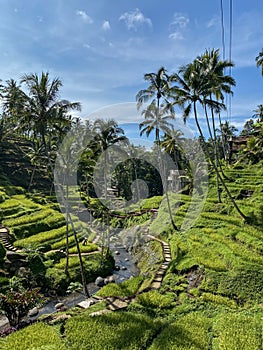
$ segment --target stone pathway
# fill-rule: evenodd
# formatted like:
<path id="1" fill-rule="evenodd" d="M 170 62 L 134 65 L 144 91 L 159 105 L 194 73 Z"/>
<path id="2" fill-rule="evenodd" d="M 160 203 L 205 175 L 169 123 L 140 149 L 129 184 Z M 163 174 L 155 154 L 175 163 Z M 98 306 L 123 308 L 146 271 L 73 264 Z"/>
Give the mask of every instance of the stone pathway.
<path id="1" fill-rule="evenodd" d="M 163 278 L 170 263 L 172 259 L 171 258 L 171 252 L 169 244 L 151 235 L 146 235 L 151 239 L 157 241 L 162 245 L 163 256 L 164 260 L 162 264 L 159 268 L 153 280 L 151 285 L 151 289 L 156 290 L 160 288 Z"/>
<path id="2" fill-rule="evenodd" d="M 9 230 L 1 224 L 0 225 L 0 239 L 2 242 L 2 243 L 6 250 L 16 252 L 20 252 L 22 251 L 12 245 L 11 240 L 10 242 L 10 237 Z"/>
<path id="3" fill-rule="evenodd" d="M 158 290 L 161 286 L 163 278 L 167 270 L 169 265 L 172 260 L 171 256 L 171 252 L 169 244 L 164 241 L 157 238 L 151 235 L 147 235 L 150 239 L 158 242 L 162 245 L 162 249 L 163 257 L 164 261 L 163 262 L 156 273 L 154 278 L 150 286 L 150 290 Z M 108 304 L 106 309 L 92 313 L 91 312 L 90 316 L 95 316 L 107 313 L 111 311 L 114 311 L 127 308 L 128 305 L 136 299 L 136 295 L 134 296 L 125 298 L 115 297 L 110 297 L 102 298 L 95 296 L 92 298 L 97 300 L 95 301 L 100 301 L 105 300 Z M 144 292 L 138 293 L 140 294 Z"/>

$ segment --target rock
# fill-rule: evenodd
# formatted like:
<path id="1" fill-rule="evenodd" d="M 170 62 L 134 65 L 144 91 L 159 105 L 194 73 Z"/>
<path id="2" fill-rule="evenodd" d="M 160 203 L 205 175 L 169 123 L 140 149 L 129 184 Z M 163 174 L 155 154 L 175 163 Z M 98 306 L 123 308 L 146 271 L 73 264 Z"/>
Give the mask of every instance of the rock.
<path id="1" fill-rule="evenodd" d="M 96 286 L 101 287 L 105 285 L 104 279 L 103 278 L 99 276 L 99 277 L 96 278 L 95 283 Z"/>
<path id="2" fill-rule="evenodd" d="M 27 257 L 23 254 L 19 254 L 21 253 L 11 251 L 7 251 L 6 253 L 6 257 L 9 261 L 18 260 L 23 260 Z"/>
<path id="3" fill-rule="evenodd" d="M 127 270 L 127 267 L 123 266 L 122 265 L 121 270 Z"/>
<path id="4" fill-rule="evenodd" d="M 58 302 L 55 306 L 55 309 L 59 310 L 60 309 L 64 307 L 65 306 L 64 303 L 60 302 L 59 304 Z"/>
<path id="5" fill-rule="evenodd" d="M 71 315 L 64 314 L 54 317 L 50 322 L 49 320 L 49 324 L 52 324 L 50 325 L 54 324 L 59 323 L 68 319 L 71 318 Z"/>
<path id="6" fill-rule="evenodd" d="M 114 253 L 116 255 L 120 255 L 120 253 L 117 249 Z"/>
<path id="7" fill-rule="evenodd" d="M 29 311 L 28 315 L 29 317 L 33 317 L 37 315 L 38 315 L 39 312 L 37 307 L 35 307 Z"/>
<path id="8" fill-rule="evenodd" d="M 120 266 L 116 265 L 115 265 L 114 269 L 115 271 L 119 271 L 120 270 Z"/>
<path id="9" fill-rule="evenodd" d="M 125 261 L 129 261 L 129 259 L 127 258 L 125 258 Z"/>
<path id="10" fill-rule="evenodd" d="M 92 299 L 88 300 L 85 300 L 77 304 L 77 306 L 82 307 L 80 308 L 86 309 L 90 307 L 90 306 L 95 304 L 95 301 Z"/>
<path id="11" fill-rule="evenodd" d="M 114 276 L 110 276 L 108 277 L 104 280 L 104 282 L 105 284 L 112 283 L 116 282 L 115 281 L 115 277 Z"/>

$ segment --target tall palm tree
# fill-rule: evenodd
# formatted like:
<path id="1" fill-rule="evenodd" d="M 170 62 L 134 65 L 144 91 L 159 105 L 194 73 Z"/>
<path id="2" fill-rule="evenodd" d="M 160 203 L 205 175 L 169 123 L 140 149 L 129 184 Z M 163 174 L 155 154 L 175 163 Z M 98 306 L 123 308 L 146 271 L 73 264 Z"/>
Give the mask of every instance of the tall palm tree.
<path id="1" fill-rule="evenodd" d="M 159 156 L 159 163 L 161 172 L 161 176 L 164 180 L 164 184 L 166 184 L 166 180 L 164 178 L 164 165 L 162 161 L 160 146 L 160 130 L 168 134 L 172 127 L 168 120 L 174 119 L 174 110 L 173 105 L 171 102 L 171 79 L 164 67 L 160 67 L 157 73 L 148 73 L 144 75 L 144 80 L 150 83 L 148 87 L 139 91 L 136 96 L 138 111 L 144 103 L 151 101 L 147 109 L 143 111 L 146 120 L 140 125 L 141 134 L 145 132 L 147 137 L 155 129 L 155 140 L 157 144 Z M 171 222 L 174 229 L 177 230 L 176 226 L 173 219 L 170 205 L 169 196 L 167 191 L 165 188 L 165 194 L 166 198 Z M 170 111 L 170 117 L 166 116 L 168 111 Z"/>
<path id="2" fill-rule="evenodd" d="M 167 107 L 173 112 L 173 106 L 170 100 L 171 96 L 170 95 L 170 82 L 171 84 L 170 78 L 165 68 L 161 67 L 156 73 L 146 73 L 144 76 L 144 80 L 150 83 L 148 87 L 139 91 L 136 96 L 138 110 L 142 107 L 143 103 L 151 102 L 155 99 L 157 100 L 157 108 L 160 108 L 161 103 Z"/>
<path id="3" fill-rule="evenodd" d="M 261 50 L 256 58 L 256 66 L 259 67 L 261 66 L 261 73 L 263 77 L 263 47 L 262 50 Z"/>
<path id="4" fill-rule="evenodd" d="M 72 177 L 77 171 L 79 157 L 83 149 L 83 132 L 76 127 L 72 129 L 70 134 L 68 133 L 61 146 L 56 160 L 56 170 L 54 173 L 55 180 L 59 195 L 65 212 L 66 222 L 66 256 L 65 273 L 68 274 L 69 252 L 69 229 L 71 225 L 71 227 L 77 249 L 80 267 L 80 270 L 84 292 L 87 297 L 89 297 L 89 291 L 88 293 L 86 278 L 84 264 L 82 256 L 76 229 L 70 210 L 70 195 L 69 191 Z"/>
<path id="5" fill-rule="evenodd" d="M 103 152 L 104 162 L 103 166 L 104 184 L 104 195 L 107 200 L 107 190 L 108 186 L 107 175 L 107 171 L 108 167 L 107 166 L 109 162 L 109 154 L 107 150 L 110 146 L 117 144 L 121 142 L 127 142 L 128 140 L 124 134 L 124 130 L 120 127 L 118 125 L 116 121 L 112 119 L 106 120 L 98 119 L 94 121 L 93 131 L 95 135 L 94 138 L 93 147 L 98 148 L 95 150 L 95 154 L 99 155 Z"/>
<path id="6" fill-rule="evenodd" d="M 175 230 L 178 230 L 177 226 L 175 225 L 171 210 L 170 202 L 168 194 L 168 191 L 166 183 L 166 176 L 161 151 L 161 144 L 160 135 L 162 131 L 168 135 L 173 126 L 169 121 L 175 118 L 173 114 L 167 114 L 167 109 L 159 106 L 154 99 L 152 102 L 146 109 L 142 111 L 142 115 L 143 115 L 145 119 L 139 126 L 140 132 L 140 136 L 145 133 L 147 137 L 153 132 L 155 132 L 155 141 L 157 146 L 158 154 L 158 159 L 160 170 L 162 181 L 163 179 L 164 190 L 167 202 L 169 214 L 172 225 Z"/>
<path id="7" fill-rule="evenodd" d="M 94 135 L 93 141 L 90 146 L 94 151 L 95 156 L 99 157 L 103 153 L 103 165 L 102 165 L 104 185 L 104 197 L 106 201 L 108 197 L 108 178 L 107 180 L 108 165 L 110 161 L 108 148 L 121 142 L 127 143 L 128 141 L 127 137 L 124 134 L 124 129 L 120 128 L 115 120 L 111 119 L 107 120 L 102 119 L 98 119 L 94 121 L 93 129 Z M 103 233 L 103 240 L 107 239 L 106 245 L 105 256 L 108 257 L 109 251 L 110 235 L 108 230 L 109 224 L 109 215 L 108 210 L 104 210 L 103 215 L 104 220 L 106 220 L 107 224 L 107 229 Z M 103 254 L 104 249 L 102 249 Z"/>
<path id="8" fill-rule="evenodd" d="M 27 123 L 32 131 L 34 138 L 39 138 L 44 148 L 52 171 L 51 161 L 50 158 L 51 138 L 52 134 L 60 131 L 62 124 L 70 126 L 71 122 L 70 118 L 68 114 L 71 110 L 81 110 L 80 103 L 76 102 L 72 103 L 66 100 L 59 100 L 59 90 L 62 85 L 61 79 L 57 78 L 50 80 L 48 71 L 47 73 L 42 72 L 40 77 L 36 74 L 27 74 L 22 77 L 21 84 L 24 84 L 28 92 L 25 96 L 26 102 L 23 109 L 22 120 Z"/>
<path id="9" fill-rule="evenodd" d="M 194 118 L 203 144 L 205 139 L 204 136 L 203 131 L 200 125 L 197 110 L 197 104 L 199 103 L 202 107 L 207 106 L 211 109 L 213 108 L 216 112 L 225 107 L 223 103 L 213 99 L 210 97 L 211 86 L 210 82 L 203 73 L 199 63 L 195 60 L 194 62 L 180 69 L 179 74 L 174 74 L 172 78 L 176 83 L 177 85 L 173 86 L 172 90 L 175 98 L 175 103 L 184 108 L 184 112 L 183 116 L 185 121 L 188 117 L 193 107 Z M 204 146 L 204 151 L 209 159 L 218 179 L 224 188 L 230 200 L 242 218 L 246 219 L 246 217 L 239 208 L 228 189 L 224 180 L 206 148 Z"/>

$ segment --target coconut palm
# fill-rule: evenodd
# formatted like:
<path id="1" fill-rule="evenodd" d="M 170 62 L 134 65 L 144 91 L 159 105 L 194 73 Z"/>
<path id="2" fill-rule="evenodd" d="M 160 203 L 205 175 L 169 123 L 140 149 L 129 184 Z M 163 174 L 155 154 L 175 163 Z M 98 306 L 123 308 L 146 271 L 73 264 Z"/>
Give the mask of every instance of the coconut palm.
<path id="1" fill-rule="evenodd" d="M 257 120 L 258 124 L 259 122 L 263 122 L 263 104 L 259 104 L 261 105 L 258 105 L 256 110 L 252 111 L 255 112 L 253 116 L 254 117 L 258 118 Z"/>
<path id="2" fill-rule="evenodd" d="M 148 101 L 152 102 L 155 98 L 157 102 L 157 108 L 159 108 L 161 104 L 167 107 L 173 112 L 173 106 L 170 99 L 171 98 L 170 91 L 170 82 L 171 84 L 170 78 L 166 71 L 164 67 L 162 67 L 155 73 L 148 73 L 144 75 L 144 80 L 150 83 L 148 87 L 139 91 L 136 96 L 138 110 L 142 107 L 143 103 L 147 103 Z"/>
<path id="3" fill-rule="evenodd" d="M 39 138 L 45 150 L 45 152 L 48 158 L 49 164 L 52 168 L 50 159 L 51 139 L 52 134 L 61 132 L 61 124 L 69 126 L 72 124 L 68 113 L 72 110 L 80 110 L 80 103 L 76 102 L 72 103 L 66 100 L 59 100 L 59 89 L 61 88 L 62 84 L 61 80 L 57 78 L 50 80 L 48 71 L 47 73 L 42 72 L 40 77 L 36 74 L 27 74 L 22 77 L 21 84 L 24 84 L 29 93 L 24 95 L 25 101 L 22 117 L 22 122 L 27 124 L 32 132 L 33 138 Z"/>
<path id="4" fill-rule="evenodd" d="M 261 67 L 261 73 L 263 77 L 263 47 L 262 50 L 261 50 L 256 58 L 256 65 L 257 67 Z"/>
<path id="5" fill-rule="evenodd" d="M 161 144 L 161 148 L 168 154 L 172 157 L 174 162 L 176 162 L 179 167 L 180 167 L 180 161 L 182 161 L 182 155 L 184 152 L 182 146 L 183 138 L 182 140 L 183 133 L 179 130 L 175 130 L 173 127 L 172 130 L 168 133 L 170 134 L 164 134 L 162 137 Z"/>
<path id="6" fill-rule="evenodd" d="M 159 164 L 161 171 L 161 177 L 164 178 L 164 165 L 162 161 L 160 146 L 160 131 L 169 134 L 172 127 L 168 120 L 174 119 L 174 110 L 173 105 L 171 102 L 171 79 L 164 67 L 162 67 L 155 73 L 148 73 L 144 75 L 144 80 L 150 83 L 148 87 L 139 91 L 136 96 L 138 110 L 142 108 L 143 103 L 151 102 L 148 107 L 142 113 L 145 118 L 144 122 L 140 124 L 141 136 L 145 131 L 147 138 L 154 129 L 155 132 L 155 140 L 157 144 L 159 156 Z M 177 229 L 172 216 L 168 193 L 165 188 L 165 193 L 171 222 L 174 229 Z M 169 117 L 167 114 L 168 110 L 170 113 Z M 166 181 L 164 181 L 165 185 Z"/>
<path id="7" fill-rule="evenodd" d="M 150 105 L 146 109 L 142 111 L 142 115 L 144 116 L 145 120 L 139 125 L 140 131 L 140 136 L 145 133 L 147 137 L 153 132 L 155 132 L 155 141 L 157 146 L 158 154 L 158 160 L 160 169 L 161 177 L 163 180 L 165 196 L 166 196 L 169 213 L 171 222 L 174 229 L 176 230 L 178 229 L 175 224 L 172 215 L 169 198 L 167 190 L 164 165 L 161 153 L 161 147 L 160 149 L 161 144 L 160 137 L 161 132 L 167 133 L 168 135 L 173 126 L 170 121 L 174 119 L 174 114 L 169 114 L 167 108 L 162 107 L 158 102 L 158 100 L 156 104 L 155 98 Z"/>
<path id="8" fill-rule="evenodd" d="M 177 85 L 173 86 L 172 91 L 175 97 L 175 103 L 182 107 L 184 112 L 183 115 L 185 121 L 187 119 L 193 108 L 194 117 L 203 145 L 205 145 L 203 131 L 200 125 L 197 110 L 197 104 L 199 103 L 202 107 L 207 106 L 215 111 L 225 108 L 224 103 L 211 99 L 210 93 L 211 91 L 211 84 L 205 73 L 203 75 L 203 70 L 198 61 L 195 60 L 194 62 L 180 69 L 179 74 L 174 74 L 172 78 L 176 83 Z M 223 186 L 228 196 L 236 209 L 241 216 L 246 220 L 246 216 L 242 213 L 228 189 L 217 167 L 206 148 L 204 146 L 204 150 L 209 159 L 212 166 L 219 180 Z"/>
<path id="9" fill-rule="evenodd" d="M 107 178 L 107 166 L 109 162 L 109 154 L 107 150 L 110 146 L 115 145 L 121 142 L 126 142 L 127 144 L 128 139 L 124 134 L 124 130 L 118 126 L 115 120 L 111 119 L 108 120 L 98 119 L 94 121 L 93 131 L 95 135 L 94 137 L 94 141 L 91 145 L 91 148 L 95 148 L 94 151 L 95 154 L 99 155 L 103 153 L 104 161 L 103 167 L 104 181 L 104 194 L 106 200 L 107 198 L 107 185 L 108 187 Z"/>

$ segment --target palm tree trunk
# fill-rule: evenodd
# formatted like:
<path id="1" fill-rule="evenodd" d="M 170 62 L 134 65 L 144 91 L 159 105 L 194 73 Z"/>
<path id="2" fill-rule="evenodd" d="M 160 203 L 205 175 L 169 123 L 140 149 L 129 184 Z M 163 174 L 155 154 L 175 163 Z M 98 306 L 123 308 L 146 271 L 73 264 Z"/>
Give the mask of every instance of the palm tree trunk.
<path id="1" fill-rule="evenodd" d="M 162 160 L 162 156 L 160 146 L 160 137 L 159 130 L 157 127 L 156 132 L 156 138 L 158 153 L 158 157 L 161 174 L 161 177 L 163 181 L 164 187 L 165 196 L 167 201 L 168 210 L 171 222 L 174 230 L 178 231 L 178 227 L 176 226 L 174 221 L 173 218 L 170 203 L 168 192 L 166 175 L 164 169 L 164 165 Z M 158 114 L 159 112 L 159 98 L 158 100 Z"/>
<path id="2" fill-rule="evenodd" d="M 67 178 L 66 189 L 66 260 L 65 269 L 65 273 L 68 274 L 69 260 L 69 214 L 68 201 L 69 199 L 68 180 Z"/>
<path id="3" fill-rule="evenodd" d="M 217 152 L 216 139 L 215 130 L 213 127 L 214 135 L 212 133 L 208 116 L 207 107 L 205 103 L 204 102 L 204 107 L 206 119 L 207 124 L 210 137 L 214 147 L 214 157 L 216 162 L 216 166 L 218 170 L 218 161 Z M 216 184 L 217 190 L 218 202 L 221 203 L 221 190 L 220 190 L 218 174 L 216 172 Z M 214 127 L 214 124 L 213 125 Z"/>
<path id="4" fill-rule="evenodd" d="M 35 164 L 31 175 L 29 185 L 27 191 L 29 192 L 31 188 L 33 181 L 36 169 L 36 164 Z"/>
<path id="5" fill-rule="evenodd" d="M 239 208 L 231 194 L 224 180 L 221 176 L 216 166 L 207 151 L 206 147 L 204 147 L 204 150 L 210 161 L 215 171 L 229 198 L 235 208 L 240 215 L 244 220 L 247 220 L 247 218 L 242 212 Z M 203 133 L 198 121 L 197 114 L 196 103 L 194 100 L 194 115 L 196 124 L 201 137 L 204 141 L 204 138 Z"/>

